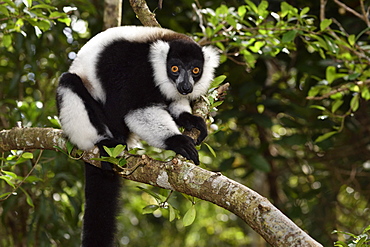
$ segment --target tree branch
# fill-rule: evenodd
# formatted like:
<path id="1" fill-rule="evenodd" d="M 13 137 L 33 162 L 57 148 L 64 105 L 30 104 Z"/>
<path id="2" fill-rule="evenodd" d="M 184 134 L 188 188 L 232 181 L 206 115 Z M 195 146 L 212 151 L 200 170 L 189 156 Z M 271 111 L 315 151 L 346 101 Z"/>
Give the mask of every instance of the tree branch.
<path id="1" fill-rule="evenodd" d="M 155 14 L 151 12 L 148 6 L 147 5 L 145 0 L 130 0 L 129 2 L 137 17 L 144 26 L 147 26 L 160 27 L 160 25 L 155 18 Z"/>
<path id="2" fill-rule="evenodd" d="M 105 0 L 104 15 L 104 30 L 112 27 L 116 27 L 121 25 L 122 11 L 122 0 Z"/>
<path id="3" fill-rule="evenodd" d="M 145 157 L 129 155 L 127 159 L 127 169 L 135 168 L 133 173 L 127 176 L 121 175 L 124 178 L 183 193 L 211 202 L 224 208 L 237 215 L 249 225 L 273 246 L 321 246 L 277 209 L 265 198 L 247 187 L 232 180 L 220 174 L 205 170 L 190 163 L 176 158 L 169 162 L 163 162 L 152 159 L 146 156 Z M 61 130 L 49 128 L 13 128 L 13 129 L 0 131 L 0 151 L 3 152 L 17 149 L 20 150 L 47 149 L 54 150 L 56 145 L 64 149 L 66 143 Z M 88 157 L 98 157 L 98 152 L 94 149 L 82 155 L 85 161 Z M 123 169 L 119 167 L 116 167 L 118 173 Z"/>

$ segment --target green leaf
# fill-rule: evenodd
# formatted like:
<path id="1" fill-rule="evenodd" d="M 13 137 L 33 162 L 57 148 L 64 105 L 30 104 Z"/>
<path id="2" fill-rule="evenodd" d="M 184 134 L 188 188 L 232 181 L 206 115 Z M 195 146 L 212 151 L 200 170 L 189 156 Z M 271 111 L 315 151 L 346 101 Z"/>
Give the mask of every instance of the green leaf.
<path id="1" fill-rule="evenodd" d="M 325 20 L 321 21 L 320 26 L 320 30 L 323 31 L 329 26 L 331 25 L 332 21 L 331 19 L 323 19 Z"/>
<path id="2" fill-rule="evenodd" d="M 342 77 L 348 76 L 348 74 L 342 73 L 338 73 L 336 72 L 336 68 L 333 66 L 328 66 L 326 70 L 326 79 L 330 85 L 334 80 L 335 80 L 339 78 L 344 78 Z"/>
<path id="3" fill-rule="evenodd" d="M 116 158 L 118 156 L 123 152 L 126 146 L 121 144 L 117 145 L 113 150 L 112 153 L 112 157 Z"/>
<path id="4" fill-rule="evenodd" d="M 7 193 L 0 194 L 0 199 L 2 199 L 6 197 L 10 194 L 12 193 L 10 192 L 5 192 Z"/>
<path id="5" fill-rule="evenodd" d="M 338 108 L 342 105 L 344 101 L 342 100 L 336 100 L 332 106 L 331 112 L 334 113 L 338 110 Z"/>
<path id="6" fill-rule="evenodd" d="M 311 105 L 310 108 L 312 108 L 324 111 L 327 109 L 323 106 L 317 105 Z"/>
<path id="7" fill-rule="evenodd" d="M 282 38 L 282 42 L 284 43 L 288 43 L 294 40 L 298 31 L 296 30 L 293 30 L 289 31 L 283 34 Z"/>
<path id="8" fill-rule="evenodd" d="M 37 4 L 31 7 L 33 8 L 30 9 L 39 9 L 37 8 L 52 10 L 56 10 L 58 9 L 54 6 L 46 4 Z"/>
<path id="9" fill-rule="evenodd" d="M 335 247 L 339 246 L 337 247 L 348 247 L 348 246 L 345 242 L 341 241 L 336 241 L 334 245 Z"/>
<path id="10" fill-rule="evenodd" d="M 9 12 L 7 8 L 5 6 L 1 5 L 0 6 L 0 11 L 3 15 L 8 16 L 9 16 Z"/>
<path id="11" fill-rule="evenodd" d="M 113 157 L 113 152 L 111 151 L 115 148 L 109 148 L 105 146 L 103 146 L 104 149 L 108 155 L 108 156 Z"/>
<path id="12" fill-rule="evenodd" d="M 216 157 L 216 154 L 213 148 L 208 144 L 204 142 L 203 144 L 206 145 L 206 146 L 214 157 Z"/>
<path id="13" fill-rule="evenodd" d="M 227 22 L 233 27 L 236 28 L 237 27 L 237 23 L 233 16 L 229 15 L 226 17 Z"/>
<path id="14" fill-rule="evenodd" d="M 61 12 L 56 11 L 52 12 L 49 16 L 49 18 L 55 19 L 59 18 L 66 17 L 66 14 Z"/>
<path id="15" fill-rule="evenodd" d="M 163 196 L 148 189 L 138 186 L 139 189 L 147 193 L 152 196 L 160 202 L 162 202 L 166 200 L 166 197 Z"/>
<path id="16" fill-rule="evenodd" d="M 364 87 L 363 89 L 362 87 L 361 93 L 361 97 L 366 100 L 370 100 L 370 91 L 368 87 Z"/>
<path id="17" fill-rule="evenodd" d="M 324 38 L 326 42 L 328 49 L 328 50 L 334 54 L 337 54 L 339 50 L 339 48 L 335 42 L 332 38 L 328 36 L 324 36 Z"/>
<path id="18" fill-rule="evenodd" d="M 9 48 L 11 46 L 12 42 L 12 40 L 11 35 L 7 34 L 4 34 L 2 38 L 2 42 L 4 46 L 4 47 Z"/>
<path id="19" fill-rule="evenodd" d="M 70 141 L 67 141 L 66 146 L 68 155 L 70 155 L 74 147 L 74 143 L 73 145 Z"/>
<path id="20" fill-rule="evenodd" d="M 16 179 L 16 174 L 12 173 L 13 172 L 2 171 L 2 172 L 7 175 L 4 175 L 0 176 L 0 179 L 4 180 L 6 183 L 14 189 L 16 186 L 14 182 L 13 182 L 15 177 Z"/>
<path id="21" fill-rule="evenodd" d="M 329 84 L 333 82 L 336 78 L 336 68 L 333 66 L 328 66 L 326 70 L 326 78 Z"/>
<path id="22" fill-rule="evenodd" d="M 125 166 L 127 164 L 127 160 L 124 158 L 120 158 L 119 160 L 119 164 L 117 165 L 121 166 Z"/>
<path id="23" fill-rule="evenodd" d="M 33 159 L 33 153 L 27 152 L 24 153 L 20 156 L 25 159 Z"/>
<path id="24" fill-rule="evenodd" d="M 325 133 L 325 134 L 318 137 L 315 141 L 317 143 L 321 142 L 329 138 L 335 134 L 339 133 L 336 131 L 330 131 L 332 132 Z"/>
<path id="25" fill-rule="evenodd" d="M 348 36 L 348 41 L 351 46 L 355 46 L 354 45 L 356 41 L 356 36 L 353 34 L 352 34 Z"/>
<path id="26" fill-rule="evenodd" d="M 322 85 L 317 85 L 319 86 L 315 86 L 311 87 L 308 93 L 309 98 L 310 97 L 313 97 L 320 93 L 321 91 L 322 90 L 328 88 L 328 86 Z"/>
<path id="27" fill-rule="evenodd" d="M 246 3 L 254 13 L 258 13 L 258 11 L 257 7 L 252 1 L 248 0 L 245 1 Z"/>
<path id="28" fill-rule="evenodd" d="M 67 17 L 65 18 L 58 18 L 57 20 L 60 22 L 64 23 L 68 26 L 70 26 L 71 22 L 71 18 Z"/>
<path id="29" fill-rule="evenodd" d="M 7 176 L 13 178 L 11 179 L 16 179 L 17 178 L 17 174 L 14 173 L 9 171 L 4 171 L 3 169 L 2 173 L 6 174 Z"/>
<path id="30" fill-rule="evenodd" d="M 238 14 L 242 19 L 246 13 L 246 6 L 242 5 L 243 6 L 239 6 L 238 9 Z"/>
<path id="31" fill-rule="evenodd" d="M 149 205 L 145 207 L 144 206 L 142 213 L 145 214 L 150 214 L 157 210 L 159 207 L 158 205 Z"/>
<path id="32" fill-rule="evenodd" d="M 18 187 L 23 191 L 21 192 L 24 192 L 26 196 L 26 201 L 29 206 L 34 207 L 33 201 L 29 194 L 28 195 L 27 191 L 25 191 L 22 187 Z"/>
<path id="33" fill-rule="evenodd" d="M 350 103 L 351 110 L 354 112 L 358 110 L 359 106 L 359 94 L 356 93 L 351 100 Z"/>
<path id="34" fill-rule="evenodd" d="M 39 182 L 37 181 L 42 181 L 42 179 L 38 177 L 34 176 L 28 176 L 25 180 L 25 182 L 30 183 Z"/>
<path id="35" fill-rule="evenodd" d="M 225 75 L 221 75 L 215 78 L 214 79 L 211 84 L 210 87 L 211 88 L 215 88 L 219 86 L 226 78 L 226 76 Z"/>
<path id="36" fill-rule="evenodd" d="M 250 46 L 249 48 L 252 52 L 257 53 L 261 50 L 261 48 L 267 43 L 264 41 L 256 41 L 253 46 Z"/>
<path id="37" fill-rule="evenodd" d="M 183 223 L 185 227 L 188 226 L 190 226 L 194 221 L 196 217 L 196 210 L 194 205 L 192 205 L 190 209 L 186 212 L 183 218 Z"/>
<path id="38" fill-rule="evenodd" d="M 168 206 L 169 214 L 169 221 L 171 222 L 175 219 L 177 218 L 177 214 L 176 212 L 177 210 L 169 204 Z"/>
<path id="39" fill-rule="evenodd" d="M 228 8 L 226 5 L 222 4 L 221 6 L 217 8 L 215 12 L 217 14 L 215 15 L 221 16 L 219 15 L 223 16 L 227 15 L 229 13 Z"/>
<path id="40" fill-rule="evenodd" d="M 370 231 L 370 225 L 368 225 L 362 232 L 363 234 L 369 231 Z"/>
<path id="41" fill-rule="evenodd" d="M 302 17 L 307 13 L 309 12 L 310 8 L 308 7 L 306 7 L 302 9 L 300 13 L 301 18 Z"/>
<path id="42" fill-rule="evenodd" d="M 357 241 L 356 246 L 360 246 L 358 247 L 365 246 L 363 247 L 368 246 L 370 245 L 365 245 L 366 240 L 367 242 L 368 237 L 366 236 L 362 236 L 358 242 Z"/>
<path id="43" fill-rule="evenodd" d="M 292 8 L 293 7 L 286 2 L 284 0 L 281 4 L 281 17 L 285 17 L 291 10 Z"/>

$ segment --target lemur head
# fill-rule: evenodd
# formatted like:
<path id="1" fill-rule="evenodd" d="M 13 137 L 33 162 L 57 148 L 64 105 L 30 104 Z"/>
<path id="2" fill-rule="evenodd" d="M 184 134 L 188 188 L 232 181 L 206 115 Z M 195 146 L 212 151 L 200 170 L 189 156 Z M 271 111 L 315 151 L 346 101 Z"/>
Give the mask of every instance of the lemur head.
<path id="1" fill-rule="evenodd" d="M 154 73 L 154 79 L 155 83 L 160 89 L 163 95 L 170 100 L 176 100 L 185 97 L 191 100 L 193 100 L 206 93 L 214 76 L 214 69 L 218 66 L 219 58 L 217 52 L 214 48 L 208 47 L 202 47 L 193 41 L 178 39 L 167 42 L 160 40 L 152 44 L 150 50 L 150 59 Z"/>
<path id="2" fill-rule="evenodd" d="M 167 74 L 168 76 L 176 86 L 179 93 L 185 95 L 192 93 L 194 85 L 201 78 L 203 70 L 204 58 L 202 50 L 196 43 L 180 40 L 176 40 L 169 43 L 170 47 L 167 57 Z"/>

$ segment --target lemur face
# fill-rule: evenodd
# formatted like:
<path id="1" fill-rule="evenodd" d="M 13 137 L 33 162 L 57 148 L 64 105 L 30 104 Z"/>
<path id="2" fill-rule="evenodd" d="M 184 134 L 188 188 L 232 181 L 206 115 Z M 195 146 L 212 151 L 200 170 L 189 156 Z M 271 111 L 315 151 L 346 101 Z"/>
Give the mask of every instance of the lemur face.
<path id="1" fill-rule="evenodd" d="M 175 84 L 177 89 L 180 94 L 185 95 L 190 94 L 193 90 L 194 85 L 202 76 L 204 60 L 203 53 L 200 47 L 195 44 L 189 45 L 187 42 L 186 46 L 183 41 L 171 41 L 170 44 L 170 49 L 167 56 L 167 74 L 171 81 Z"/>

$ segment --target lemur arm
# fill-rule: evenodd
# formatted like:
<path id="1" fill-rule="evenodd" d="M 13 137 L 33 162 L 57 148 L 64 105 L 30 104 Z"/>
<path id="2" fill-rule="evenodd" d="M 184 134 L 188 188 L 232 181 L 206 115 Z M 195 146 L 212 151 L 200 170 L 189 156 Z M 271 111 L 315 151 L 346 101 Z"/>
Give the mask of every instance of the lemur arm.
<path id="1" fill-rule="evenodd" d="M 205 122 L 201 117 L 191 114 L 191 108 L 190 103 L 187 99 L 183 99 L 181 100 L 172 102 L 169 106 L 169 110 L 175 121 L 177 125 L 184 127 L 186 130 L 190 130 L 193 128 L 199 129 L 200 133 L 198 139 L 197 137 L 196 145 L 198 145 L 206 138 L 207 134 L 207 127 Z"/>
<path id="2" fill-rule="evenodd" d="M 188 159 L 193 160 L 197 166 L 199 163 L 198 153 L 195 147 L 195 142 L 190 137 L 182 135 L 172 117 L 165 108 L 164 104 L 151 106 L 130 111 L 125 117 L 125 122 L 131 131 L 147 142 L 150 145 L 156 147 L 175 151 L 177 153 L 182 155 Z"/>

